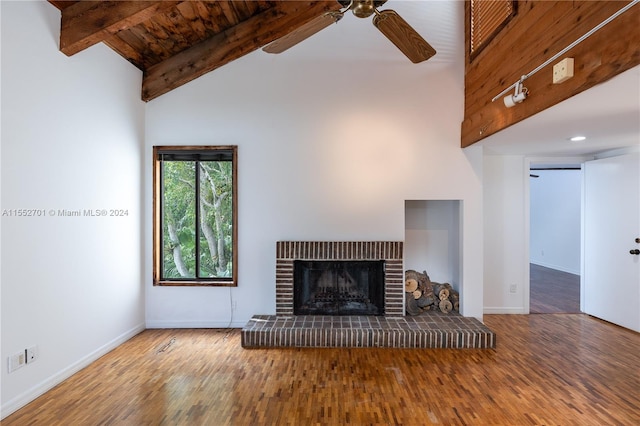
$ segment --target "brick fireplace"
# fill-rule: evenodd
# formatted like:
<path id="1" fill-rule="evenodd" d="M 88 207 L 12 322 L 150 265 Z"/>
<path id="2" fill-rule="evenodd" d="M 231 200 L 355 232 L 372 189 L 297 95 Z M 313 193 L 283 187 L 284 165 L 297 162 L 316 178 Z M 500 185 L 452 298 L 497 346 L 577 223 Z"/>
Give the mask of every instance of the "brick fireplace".
<path id="1" fill-rule="evenodd" d="M 242 330 L 241 335 L 242 346 L 246 348 L 295 347 L 384 347 L 407 348 L 495 348 L 495 334 L 477 319 L 464 317 L 455 312 L 445 314 L 435 311 L 417 316 L 405 316 L 404 295 L 403 242 L 395 241 L 346 242 L 306 241 L 281 241 L 276 243 L 276 272 L 275 277 L 276 315 L 254 315 Z M 384 315 L 294 315 L 294 263 L 300 261 L 384 261 Z"/>
<path id="2" fill-rule="evenodd" d="M 290 241 L 276 243 L 276 315 L 281 316 L 294 315 L 294 262 L 301 260 L 336 261 L 350 261 L 383 260 L 385 265 L 384 294 L 384 315 L 392 317 L 402 317 L 404 311 L 403 256 L 403 243 L 383 241 L 373 242 L 312 242 Z"/>

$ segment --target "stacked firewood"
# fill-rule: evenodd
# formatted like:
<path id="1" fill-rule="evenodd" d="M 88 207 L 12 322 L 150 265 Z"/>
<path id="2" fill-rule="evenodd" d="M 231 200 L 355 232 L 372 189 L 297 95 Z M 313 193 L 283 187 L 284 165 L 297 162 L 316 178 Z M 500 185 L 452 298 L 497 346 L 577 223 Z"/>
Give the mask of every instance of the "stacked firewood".
<path id="1" fill-rule="evenodd" d="M 453 289 L 449 283 L 440 283 L 432 282 L 425 270 L 421 273 L 414 270 L 407 270 L 405 273 L 405 285 L 406 299 L 405 303 L 406 311 L 409 315 L 418 315 L 428 310 L 437 309 L 444 313 L 448 313 L 453 310 L 459 312 L 459 293 Z"/>

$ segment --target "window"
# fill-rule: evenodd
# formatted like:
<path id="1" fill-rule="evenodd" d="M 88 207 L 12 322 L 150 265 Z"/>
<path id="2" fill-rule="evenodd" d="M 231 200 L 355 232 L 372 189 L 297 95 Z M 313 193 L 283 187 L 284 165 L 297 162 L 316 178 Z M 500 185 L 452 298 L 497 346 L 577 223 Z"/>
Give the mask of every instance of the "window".
<path id="1" fill-rule="evenodd" d="M 215 286 L 237 286 L 237 146 L 158 146 L 153 148 L 153 285 Z"/>
<path id="2" fill-rule="evenodd" d="M 510 20 L 516 13 L 517 5 L 517 1 L 513 0 L 470 0 L 470 54 L 472 60 Z"/>

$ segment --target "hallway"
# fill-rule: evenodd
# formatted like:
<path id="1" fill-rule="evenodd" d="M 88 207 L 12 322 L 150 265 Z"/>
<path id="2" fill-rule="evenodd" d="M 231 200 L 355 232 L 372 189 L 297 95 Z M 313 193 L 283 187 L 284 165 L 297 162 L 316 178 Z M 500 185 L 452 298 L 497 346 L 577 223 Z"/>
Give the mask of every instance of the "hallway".
<path id="1" fill-rule="evenodd" d="M 530 264 L 530 314 L 569 313 L 580 313 L 580 276 L 565 272 L 533 264 Z"/>

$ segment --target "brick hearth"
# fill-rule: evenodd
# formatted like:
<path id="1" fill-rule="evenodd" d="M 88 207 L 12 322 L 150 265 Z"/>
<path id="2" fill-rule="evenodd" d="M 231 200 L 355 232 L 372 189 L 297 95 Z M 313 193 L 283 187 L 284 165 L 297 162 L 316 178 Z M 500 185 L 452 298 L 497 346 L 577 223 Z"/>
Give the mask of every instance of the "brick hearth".
<path id="1" fill-rule="evenodd" d="M 493 332 L 476 319 L 464 317 L 454 312 L 447 314 L 434 311 L 413 317 L 347 316 L 305 316 L 283 317 L 264 315 L 255 315 L 242 330 L 241 337 L 242 347 L 249 348 L 290 347 L 382 347 L 405 348 L 474 348 L 478 349 L 495 348 L 496 338 Z"/>
<path id="2" fill-rule="evenodd" d="M 276 243 L 276 315 L 254 315 L 242 330 L 241 335 L 242 347 L 249 348 L 289 347 L 386 347 L 409 348 L 495 348 L 496 342 L 494 333 L 475 318 L 464 317 L 455 312 L 445 314 L 431 310 L 419 316 L 404 316 L 403 243 L 386 241 L 368 242 L 319 242 L 285 241 Z M 333 316 L 293 315 L 293 266 L 295 260 L 385 260 L 385 303 L 384 316 Z"/>

